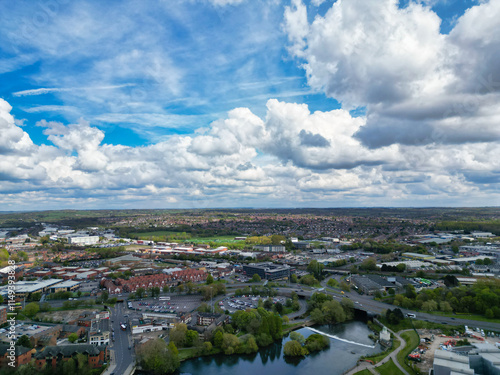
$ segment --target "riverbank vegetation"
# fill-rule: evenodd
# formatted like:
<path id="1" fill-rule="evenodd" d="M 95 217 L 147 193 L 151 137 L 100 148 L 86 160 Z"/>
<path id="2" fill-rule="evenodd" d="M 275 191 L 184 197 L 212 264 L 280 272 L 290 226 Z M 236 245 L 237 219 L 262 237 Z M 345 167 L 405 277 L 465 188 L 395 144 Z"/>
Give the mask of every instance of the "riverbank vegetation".
<path id="1" fill-rule="evenodd" d="M 400 335 L 406 342 L 405 346 L 397 355 L 397 359 L 400 365 L 410 374 L 417 374 L 419 373 L 417 369 L 409 363 L 408 359 L 408 355 L 417 347 L 420 341 L 419 335 L 413 330 L 408 330 L 410 331 L 401 332 Z"/>
<path id="2" fill-rule="evenodd" d="M 308 309 L 311 318 L 315 323 L 322 324 L 328 324 L 341 323 L 354 318 L 354 304 L 350 299 L 344 298 L 339 302 L 334 300 L 332 296 L 321 293 L 314 293 L 308 302 Z"/>
<path id="3" fill-rule="evenodd" d="M 313 352 L 322 350 L 330 345 L 330 340 L 326 337 L 322 335 L 318 334 L 314 334 L 310 335 L 307 339 L 304 339 L 303 335 L 297 332 L 292 332 L 290 335 L 290 341 L 286 342 L 284 349 L 284 355 L 290 357 L 301 357 Z"/>
<path id="4" fill-rule="evenodd" d="M 484 279 L 486 280 L 478 280 L 474 285 L 468 286 L 460 286 L 449 288 L 442 288 L 428 289 L 417 292 L 411 285 L 407 287 L 404 294 L 397 294 L 392 301 L 393 304 L 408 309 L 415 309 L 430 312 L 456 313 L 473 314 L 481 315 L 488 319 L 500 319 L 500 280 Z"/>

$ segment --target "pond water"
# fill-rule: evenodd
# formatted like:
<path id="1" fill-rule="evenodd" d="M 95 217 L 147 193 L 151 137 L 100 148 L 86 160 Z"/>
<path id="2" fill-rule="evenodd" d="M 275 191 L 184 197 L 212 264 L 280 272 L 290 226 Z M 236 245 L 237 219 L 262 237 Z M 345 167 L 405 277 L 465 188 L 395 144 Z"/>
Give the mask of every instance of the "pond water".
<path id="1" fill-rule="evenodd" d="M 288 337 L 251 355 L 237 355 L 229 356 L 219 355 L 207 357 L 202 357 L 182 362 L 179 372 L 184 375 L 192 374 L 213 375 L 282 375 L 305 374 L 319 375 L 324 374 L 339 375 L 354 366 L 360 356 L 377 353 L 383 350 L 379 344 L 373 345 L 373 341 L 367 337 L 371 332 L 364 322 L 354 321 L 348 323 L 330 326 L 326 325 L 313 327 L 316 329 L 327 334 L 335 336 L 345 341 L 330 337 L 330 347 L 320 352 L 314 353 L 302 359 L 288 359 L 283 356 L 283 346 L 289 339 Z M 306 328 L 297 331 L 307 338 L 311 334 L 316 333 Z M 347 342 L 347 341 L 355 342 L 366 346 L 363 346 Z"/>

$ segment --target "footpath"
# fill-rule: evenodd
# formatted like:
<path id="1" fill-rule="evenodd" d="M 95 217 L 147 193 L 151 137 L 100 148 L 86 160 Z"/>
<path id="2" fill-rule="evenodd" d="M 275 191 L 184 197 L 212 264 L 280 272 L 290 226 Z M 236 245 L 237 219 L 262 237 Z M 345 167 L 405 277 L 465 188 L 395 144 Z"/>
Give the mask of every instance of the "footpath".
<path id="1" fill-rule="evenodd" d="M 357 363 L 359 364 L 344 374 L 345 375 L 353 375 L 358 372 L 364 370 L 368 370 L 375 375 L 380 375 L 375 369 L 380 366 L 386 363 L 391 359 L 392 359 L 394 363 L 399 369 L 402 373 L 406 375 L 410 375 L 400 364 L 397 359 L 397 355 L 406 345 L 406 341 L 397 333 L 389 329 L 387 330 L 394 335 L 393 336 L 399 340 L 400 340 L 401 344 L 398 348 L 388 355 L 382 360 L 376 364 L 372 364 L 368 362 L 364 361 Z M 405 331 L 411 331 L 410 329 Z M 400 332 L 405 332 L 404 330 Z"/>

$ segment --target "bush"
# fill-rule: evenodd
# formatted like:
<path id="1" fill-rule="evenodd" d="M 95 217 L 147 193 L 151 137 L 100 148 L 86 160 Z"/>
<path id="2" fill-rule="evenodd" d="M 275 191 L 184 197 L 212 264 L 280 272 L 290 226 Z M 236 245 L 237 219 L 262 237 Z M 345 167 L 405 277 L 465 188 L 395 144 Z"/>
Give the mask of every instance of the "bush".
<path id="1" fill-rule="evenodd" d="M 319 334 L 312 334 L 306 339 L 305 344 L 306 349 L 310 352 L 319 351 L 329 346 L 330 345 L 330 341 L 326 336 Z"/>
<path id="2" fill-rule="evenodd" d="M 298 341 L 292 340 L 286 343 L 284 347 L 284 354 L 285 356 L 294 357 L 299 357 L 307 355 L 308 353 L 307 349 L 302 347 Z"/>

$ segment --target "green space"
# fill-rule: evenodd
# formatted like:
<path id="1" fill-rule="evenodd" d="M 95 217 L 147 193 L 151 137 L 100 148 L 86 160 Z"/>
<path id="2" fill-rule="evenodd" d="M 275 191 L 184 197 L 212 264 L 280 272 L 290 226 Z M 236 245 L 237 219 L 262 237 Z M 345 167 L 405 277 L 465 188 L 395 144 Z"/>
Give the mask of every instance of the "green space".
<path id="1" fill-rule="evenodd" d="M 408 365 L 409 361 L 407 360 L 407 356 L 418 346 L 420 338 L 417 333 L 413 330 L 409 331 L 401 332 L 400 335 L 406 342 L 405 346 L 397 355 L 397 359 L 400 365 L 407 371 L 411 374 L 415 374 L 416 373 L 413 368 Z"/>
<path id="2" fill-rule="evenodd" d="M 399 375 L 403 374 L 401 370 L 396 366 L 392 359 L 389 360 L 389 361 L 379 367 L 376 368 L 376 371 L 384 375 Z"/>
<path id="3" fill-rule="evenodd" d="M 374 356 L 363 357 L 364 360 L 369 360 L 373 362 L 375 364 L 380 362 L 381 361 L 400 346 L 401 342 L 397 339 L 393 339 L 393 343 L 392 347 L 388 349 L 383 352 L 373 355 Z"/>
<path id="4" fill-rule="evenodd" d="M 372 374 L 369 370 L 365 369 L 365 370 L 360 371 L 354 374 L 355 375 L 372 375 Z"/>
<path id="5" fill-rule="evenodd" d="M 493 318 L 489 319 L 485 317 L 480 315 L 475 314 L 455 313 L 457 314 L 452 313 L 448 313 L 436 311 L 432 311 L 434 312 L 425 312 L 429 314 L 436 315 L 446 317 L 462 319 L 471 320 L 482 321 L 487 322 L 500 323 L 500 319 L 497 319 Z"/>
<path id="6" fill-rule="evenodd" d="M 232 243 L 245 245 L 245 241 L 237 240 L 233 239 L 238 236 L 233 235 L 223 236 L 199 237 L 193 237 L 192 239 L 190 233 L 171 231 L 152 231 L 150 232 L 131 232 L 129 235 L 132 237 L 138 237 L 139 239 L 146 240 L 161 238 L 165 241 L 168 236 L 172 239 L 178 238 L 179 241 L 184 241 L 196 243 L 205 243 L 211 242 Z"/>

